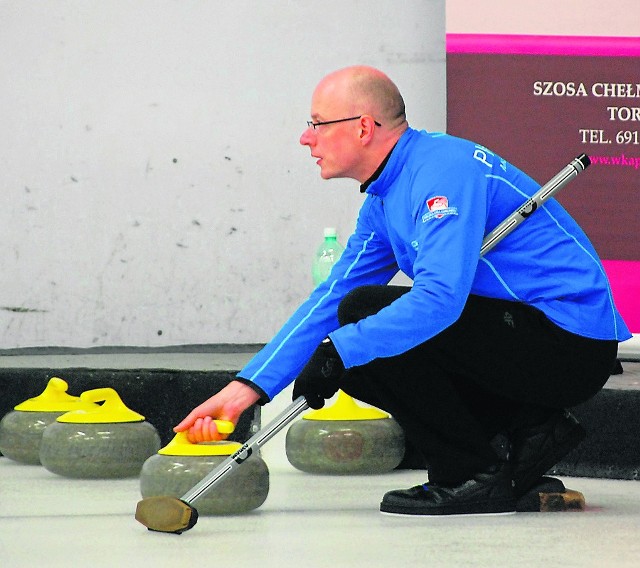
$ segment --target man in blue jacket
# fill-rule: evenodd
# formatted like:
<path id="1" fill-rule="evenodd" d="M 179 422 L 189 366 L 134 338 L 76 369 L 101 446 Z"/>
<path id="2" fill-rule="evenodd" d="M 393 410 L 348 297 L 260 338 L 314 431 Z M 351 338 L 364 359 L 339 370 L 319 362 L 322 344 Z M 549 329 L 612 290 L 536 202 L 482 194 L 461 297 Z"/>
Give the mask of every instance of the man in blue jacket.
<path id="1" fill-rule="evenodd" d="M 403 99 L 394 83 L 378 69 L 358 65 L 333 72 L 321 81 L 312 95 L 311 119 L 299 142 L 310 149 L 324 179 L 347 177 L 357 180 L 365 197 L 353 235 L 326 282 L 320 284 L 270 342 L 246 366 L 228 386 L 193 410 L 175 429 L 188 431 L 192 442 L 221 439 L 212 419 L 237 420 L 242 411 L 257 402 L 265 404 L 294 380 L 294 397 L 304 395 L 312 408 L 320 408 L 339 388 L 360 400 L 390 412 L 402 426 L 412 451 L 428 464 L 429 482 L 406 490 L 391 491 L 382 498 L 381 511 L 393 514 L 434 515 L 514 512 L 517 500 L 536 490 L 546 472 L 582 440 L 586 432 L 565 409 L 592 398 L 606 383 L 615 362 L 618 342 L 631 337 L 614 304 L 606 275 L 594 248 L 578 225 L 554 199 L 549 201 L 483 258 L 479 254 L 483 237 L 540 188 L 534 180 L 486 148 L 449 135 L 413 130 L 407 123 Z M 399 269 L 414 281 L 411 287 L 387 286 Z"/>

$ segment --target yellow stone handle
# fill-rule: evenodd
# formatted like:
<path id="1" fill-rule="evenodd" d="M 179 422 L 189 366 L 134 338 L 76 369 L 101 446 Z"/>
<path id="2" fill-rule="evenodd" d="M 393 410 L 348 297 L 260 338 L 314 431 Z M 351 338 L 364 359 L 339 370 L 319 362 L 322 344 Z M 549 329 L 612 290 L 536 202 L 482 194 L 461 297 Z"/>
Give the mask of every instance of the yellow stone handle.
<path id="1" fill-rule="evenodd" d="M 230 421 L 214 419 L 213 422 L 215 423 L 219 433 L 222 434 L 230 434 L 234 432 L 235 427 L 234 423 Z M 173 439 L 174 443 L 179 444 L 192 444 L 188 439 L 186 430 L 176 433 Z"/>
<path id="2" fill-rule="evenodd" d="M 121 399 L 117 392 L 113 388 L 107 387 L 84 391 L 80 396 L 80 400 L 85 403 L 94 403 L 103 402 L 102 405 L 94 404 L 90 410 L 80 410 L 68 412 L 57 419 L 59 422 L 82 423 L 111 423 L 138 422 L 146 420 L 144 416 L 128 408 Z"/>
<path id="3" fill-rule="evenodd" d="M 186 431 L 181 431 L 176 433 L 170 442 L 164 447 L 159 450 L 157 454 L 166 455 L 209 456 L 216 455 L 230 455 L 241 447 L 241 443 L 225 441 L 199 444 L 190 442 Z M 233 432 L 235 426 L 232 422 L 220 420 L 215 420 L 219 432 L 226 434 Z"/>
<path id="4" fill-rule="evenodd" d="M 124 404 L 115 389 L 108 387 L 98 388 L 85 391 L 81 393 L 81 399 L 90 402 L 102 402 L 106 405 L 110 405 L 119 406 Z"/>
<path id="5" fill-rule="evenodd" d="M 230 434 L 234 432 L 235 427 L 234 422 L 223 420 L 216 419 L 212 421 L 215 423 L 219 433 L 224 434 Z"/>
<path id="6" fill-rule="evenodd" d="M 342 390 L 338 390 L 338 397 L 333 405 L 309 412 L 302 417 L 305 420 L 378 420 L 390 418 L 389 414 L 377 408 L 365 408 L 357 404 L 355 400 Z"/>
<path id="7" fill-rule="evenodd" d="M 58 377 L 52 377 L 49 381 L 43 393 L 49 395 L 53 399 L 64 401 L 72 400 L 76 400 L 80 397 L 72 397 L 71 395 L 67 394 L 68 386 L 67 382 L 62 379 Z"/>
<path id="8" fill-rule="evenodd" d="M 356 404 L 355 400 L 343 391 L 339 389 L 337 399 L 333 405 L 309 412 L 302 418 L 308 420 L 338 421 L 341 420 L 369 420 L 386 419 L 390 417 L 389 414 L 373 407 L 362 407 Z"/>
<path id="9" fill-rule="evenodd" d="M 42 393 L 19 404 L 14 407 L 15 410 L 51 412 L 64 412 L 82 407 L 80 398 L 76 396 L 72 396 L 67 393 L 68 386 L 67 382 L 58 377 L 51 377 Z"/>

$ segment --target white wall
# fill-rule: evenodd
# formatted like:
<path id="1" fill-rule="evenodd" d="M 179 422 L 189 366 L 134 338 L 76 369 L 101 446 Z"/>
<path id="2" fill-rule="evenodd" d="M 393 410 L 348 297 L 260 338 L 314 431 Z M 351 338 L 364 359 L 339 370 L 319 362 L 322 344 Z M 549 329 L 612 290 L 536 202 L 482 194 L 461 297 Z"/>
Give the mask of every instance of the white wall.
<path id="1" fill-rule="evenodd" d="M 39 346 L 167 345 L 193 343 L 250 343 L 267 341 L 310 290 L 310 262 L 325 225 L 336 225 L 343 240 L 352 230 L 361 199 L 356 181 L 322 181 L 307 149 L 297 141 L 308 117 L 311 91 L 322 76 L 333 69 L 356 63 L 375 65 L 389 74 L 404 93 L 412 126 L 434 130 L 445 129 L 444 0 L 378 0 L 268 1 L 174 0 L 50 0 L 35 2 L 7 0 L 0 3 L 0 214 L 0 348 Z"/>

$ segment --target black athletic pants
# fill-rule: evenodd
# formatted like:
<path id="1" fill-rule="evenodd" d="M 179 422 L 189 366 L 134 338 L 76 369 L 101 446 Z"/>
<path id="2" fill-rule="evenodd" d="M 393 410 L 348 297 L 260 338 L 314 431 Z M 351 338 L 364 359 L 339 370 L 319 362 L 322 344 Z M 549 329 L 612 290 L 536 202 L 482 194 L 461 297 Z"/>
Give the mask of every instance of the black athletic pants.
<path id="1" fill-rule="evenodd" d="M 489 443 L 495 434 L 541 423 L 559 409 L 576 405 L 593 397 L 604 385 L 611 373 L 617 354 L 617 342 L 592 340 L 566 332 L 551 322 L 541 311 L 521 303 L 470 296 L 459 320 L 432 339 L 398 356 L 377 359 L 363 366 L 351 368 L 346 372 L 342 389 L 355 398 L 389 412 L 403 427 L 408 444 L 421 453 L 428 464 L 430 481 L 446 484 L 456 484 L 496 463 L 497 458 Z M 341 325 L 354 322 L 376 313 L 410 289 L 402 286 L 364 286 L 351 291 L 339 305 L 338 318 Z"/>

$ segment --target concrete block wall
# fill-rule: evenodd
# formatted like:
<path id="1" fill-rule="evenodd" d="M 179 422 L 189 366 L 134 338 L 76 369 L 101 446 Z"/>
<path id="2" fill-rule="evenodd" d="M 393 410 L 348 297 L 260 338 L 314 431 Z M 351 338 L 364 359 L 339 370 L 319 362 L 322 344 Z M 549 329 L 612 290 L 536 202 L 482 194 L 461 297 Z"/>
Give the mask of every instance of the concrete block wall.
<path id="1" fill-rule="evenodd" d="M 38 3 L 9 0 L 0 3 L 0 126 L 0 223 L 4 229 L 0 249 L 0 349 L 48 346 L 93 347 L 116 345 L 155 346 L 201 343 L 265 343 L 311 289 L 310 260 L 326 226 L 336 226 L 343 239 L 351 232 L 362 199 L 353 180 L 322 181 L 307 149 L 297 143 L 308 116 L 311 92 L 321 76 L 334 69 L 359 62 L 383 68 L 403 90 L 412 126 L 434 130 L 445 129 L 444 0 L 409 0 L 400 5 L 390 0 L 258 1 L 235 2 L 151 0 L 44 0 Z"/>

